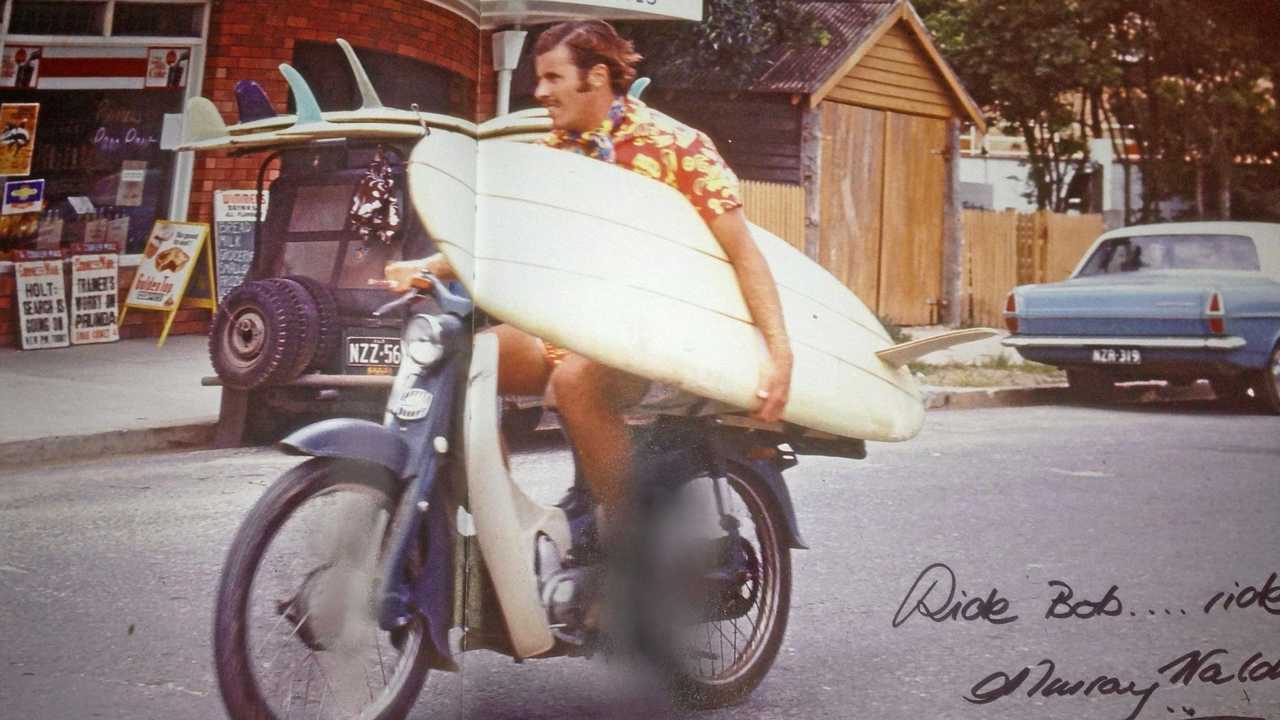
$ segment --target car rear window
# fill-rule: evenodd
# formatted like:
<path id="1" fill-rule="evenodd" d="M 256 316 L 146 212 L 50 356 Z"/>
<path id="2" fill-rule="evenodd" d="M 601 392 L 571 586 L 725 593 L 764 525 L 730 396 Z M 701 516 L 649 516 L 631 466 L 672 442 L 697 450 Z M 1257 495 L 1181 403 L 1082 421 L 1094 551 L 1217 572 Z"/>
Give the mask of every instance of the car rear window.
<path id="1" fill-rule="evenodd" d="M 1088 276 L 1142 271 L 1186 269 L 1256 271 L 1261 268 L 1254 240 L 1246 236 L 1218 234 L 1198 234 L 1194 235 L 1149 235 L 1111 238 L 1098 246 L 1079 271 L 1078 276 Z"/>

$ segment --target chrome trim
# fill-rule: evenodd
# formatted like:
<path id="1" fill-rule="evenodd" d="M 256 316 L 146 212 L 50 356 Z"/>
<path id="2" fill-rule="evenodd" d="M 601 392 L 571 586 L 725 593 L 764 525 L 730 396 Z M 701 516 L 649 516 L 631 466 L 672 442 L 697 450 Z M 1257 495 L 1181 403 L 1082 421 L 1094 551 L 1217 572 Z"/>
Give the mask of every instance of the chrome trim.
<path id="1" fill-rule="evenodd" d="M 1085 336 L 1024 336 L 1022 337 L 1007 337 L 1001 342 L 1004 346 L 1017 348 L 1064 347 L 1127 347 L 1150 348 L 1230 350 L 1246 346 L 1246 339 L 1237 336 L 1223 337 L 1111 337 Z"/>

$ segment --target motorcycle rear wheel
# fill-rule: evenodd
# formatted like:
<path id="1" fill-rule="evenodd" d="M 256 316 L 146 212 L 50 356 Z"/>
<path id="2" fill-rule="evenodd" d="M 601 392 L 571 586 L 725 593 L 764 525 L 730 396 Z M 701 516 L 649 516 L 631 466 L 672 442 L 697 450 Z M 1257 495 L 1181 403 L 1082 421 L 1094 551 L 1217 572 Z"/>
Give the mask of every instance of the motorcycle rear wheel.
<path id="1" fill-rule="evenodd" d="M 390 635 L 378 628 L 374 609 L 384 547 L 398 495 L 395 479 L 382 468 L 349 461 L 319 458 L 308 460 L 279 478 L 251 509 L 232 542 L 220 580 L 214 618 L 214 662 L 220 690 L 230 718 L 342 717 L 390 720 L 407 715 L 427 678 L 429 656 L 425 622 L 416 615 L 405 629 Z"/>
<path id="2" fill-rule="evenodd" d="M 690 709 L 711 709 L 741 702 L 760 684 L 772 666 L 784 638 L 789 615 L 791 586 L 791 561 L 784 519 L 761 478 L 744 468 L 730 467 L 721 485 L 725 511 L 740 522 L 739 531 L 748 568 L 747 577 L 730 594 L 712 593 L 702 595 L 698 607 L 659 611 L 667 620 L 683 615 L 686 619 L 666 628 L 661 671 L 670 686 L 674 702 Z M 709 493 L 711 478 L 697 478 L 685 487 L 695 487 L 706 482 Z M 668 598 L 681 592 L 663 590 L 659 591 Z M 731 612 L 724 611 L 729 605 L 737 608 Z M 730 547 L 721 541 L 714 547 Z"/>

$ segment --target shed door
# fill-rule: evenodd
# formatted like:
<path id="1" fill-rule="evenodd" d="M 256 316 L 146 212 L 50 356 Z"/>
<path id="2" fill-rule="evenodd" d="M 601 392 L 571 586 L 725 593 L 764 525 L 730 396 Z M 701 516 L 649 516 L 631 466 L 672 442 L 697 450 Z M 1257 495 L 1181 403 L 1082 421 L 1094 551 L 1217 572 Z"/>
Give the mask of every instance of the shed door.
<path id="1" fill-rule="evenodd" d="M 884 154 L 884 193 L 879 265 L 878 313 L 899 324 L 920 325 L 938 322 L 936 304 L 942 297 L 942 272 L 947 130 L 945 120 L 889 112 L 885 121 Z"/>
<path id="2" fill-rule="evenodd" d="M 847 286 L 876 313 L 899 324 L 920 325 L 937 322 L 936 302 L 941 298 L 947 130 L 945 120 L 829 102 L 821 103 L 822 136 L 821 179 L 821 228 L 818 251 L 820 263 Z"/>

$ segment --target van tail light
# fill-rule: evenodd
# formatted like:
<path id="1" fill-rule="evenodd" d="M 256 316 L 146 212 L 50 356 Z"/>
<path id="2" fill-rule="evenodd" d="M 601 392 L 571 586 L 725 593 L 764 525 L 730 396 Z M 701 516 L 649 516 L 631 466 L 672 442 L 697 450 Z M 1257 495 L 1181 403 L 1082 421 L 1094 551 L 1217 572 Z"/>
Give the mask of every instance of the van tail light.
<path id="1" fill-rule="evenodd" d="M 1205 311 L 1209 332 L 1216 335 L 1220 335 L 1225 333 L 1225 328 L 1224 305 L 1220 293 L 1214 291 L 1210 297 Z"/>
<path id="2" fill-rule="evenodd" d="M 1017 334 L 1019 327 L 1019 322 L 1016 316 L 1017 308 L 1017 303 L 1015 294 L 1011 291 L 1007 297 L 1004 312 L 1004 319 L 1006 326 L 1010 333 Z"/>

